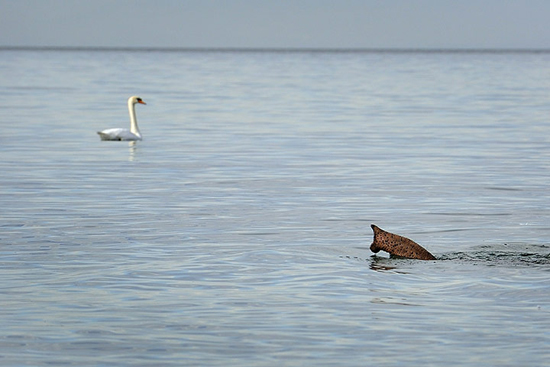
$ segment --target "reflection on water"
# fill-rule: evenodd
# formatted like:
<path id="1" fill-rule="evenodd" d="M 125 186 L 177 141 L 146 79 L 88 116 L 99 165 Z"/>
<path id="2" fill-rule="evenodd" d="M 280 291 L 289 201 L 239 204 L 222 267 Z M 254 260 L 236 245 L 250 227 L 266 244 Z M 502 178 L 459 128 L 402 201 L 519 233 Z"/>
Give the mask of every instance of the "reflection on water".
<path id="1" fill-rule="evenodd" d="M 0 70 L 3 80 L 0 125 L 0 262 L 0 365 L 218 366 L 457 365 L 542 366 L 550 359 L 549 259 L 550 143 L 546 73 L 550 53 L 428 53 L 110 52 L 0 51 Z M 437 256 L 436 262 L 371 256 L 372 222 L 413 239 Z M 155 102 L 139 115 L 145 140 L 138 142 L 100 142 L 95 132 L 106 124 L 124 120 L 125 100 L 134 93 Z"/>
<path id="2" fill-rule="evenodd" d="M 135 141 L 131 141 L 128 143 L 129 149 L 129 159 L 127 159 L 131 162 L 135 160 L 134 159 L 136 154 L 137 147 L 137 143 Z"/>

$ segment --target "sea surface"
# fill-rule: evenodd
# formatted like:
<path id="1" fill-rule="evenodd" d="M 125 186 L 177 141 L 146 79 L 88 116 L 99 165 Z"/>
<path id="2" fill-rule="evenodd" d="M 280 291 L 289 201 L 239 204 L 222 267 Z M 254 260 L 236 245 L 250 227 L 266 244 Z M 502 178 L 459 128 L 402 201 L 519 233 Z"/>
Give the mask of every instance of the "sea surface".
<path id="1" fill-rule="evenodd" d="M 0 366 L 544 366 L 550 362 L 550 52 L 457 52 L 165 50 L 34 50 L 0 49 Z M 371 224 L 415 240 L 437 256 L 437 261 L 398 259 L 368 250 L 373 238 Z M 148 104 L 135 106 L 143 140 L 136 143 L 100 141 L 97 130 L 130 126 L 126 100 L 136 94 Z"/>

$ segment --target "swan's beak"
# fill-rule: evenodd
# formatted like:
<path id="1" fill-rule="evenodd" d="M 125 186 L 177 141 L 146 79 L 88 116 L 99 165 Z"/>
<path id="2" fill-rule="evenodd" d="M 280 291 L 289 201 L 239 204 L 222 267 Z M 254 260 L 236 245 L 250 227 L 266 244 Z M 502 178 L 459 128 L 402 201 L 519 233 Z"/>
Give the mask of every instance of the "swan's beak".
<path id="1" fill-rule="evenodd" d="M 141 104 L 147 105 L 146 104 L 144 101 L 140 100 L 136 101 Z"/>

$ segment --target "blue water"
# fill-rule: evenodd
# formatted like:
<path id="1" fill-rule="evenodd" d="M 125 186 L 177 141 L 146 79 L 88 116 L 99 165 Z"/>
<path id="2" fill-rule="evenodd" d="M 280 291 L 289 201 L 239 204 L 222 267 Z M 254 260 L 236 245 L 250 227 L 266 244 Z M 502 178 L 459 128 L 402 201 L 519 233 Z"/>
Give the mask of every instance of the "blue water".
<path id="1" fill-rule="evenodd" d="M 543 366 L 550 356 L 550 52 L 265 52 L 0 50 L 0 361 L 1 366 L 481 366 Z M 439 258 L 438 262 L 396 259 L 370 253 L 371 223 L 415 240 Z M 95 131 L 113 127 L 129 127 L 126 99 L 137 94 L 148 104 L 136 106 L 143 142 L 101 142 Z"/>

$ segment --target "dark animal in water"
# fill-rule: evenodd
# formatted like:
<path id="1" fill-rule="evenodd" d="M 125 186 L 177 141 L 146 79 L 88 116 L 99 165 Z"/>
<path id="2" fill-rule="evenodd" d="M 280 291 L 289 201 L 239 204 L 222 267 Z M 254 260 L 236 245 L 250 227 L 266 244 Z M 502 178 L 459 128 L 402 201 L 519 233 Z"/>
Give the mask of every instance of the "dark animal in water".
<path id="1" fill-rule="evenodd" d="M 379 252 L 381 250 L 388 252 L 390 255 L 412 259 L 427 260 L 437 260 L 431 253 L 415 242 L 405 237 L 387 232 L 373 224 L 371 227 L 374 232 L 374 240 L 370 247 L 370 250 L 375 253 Z"/>

